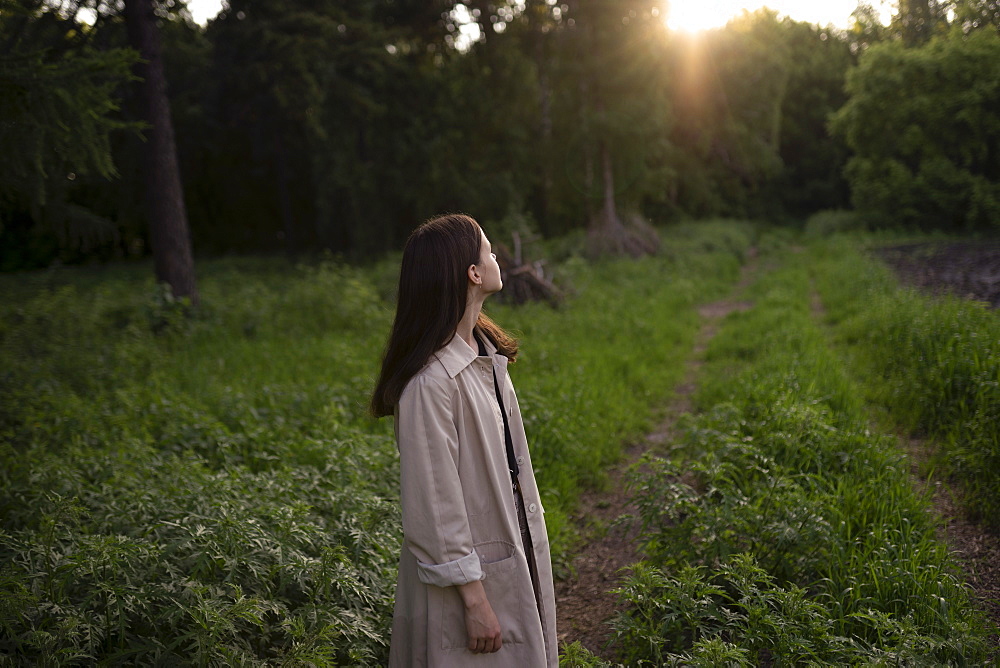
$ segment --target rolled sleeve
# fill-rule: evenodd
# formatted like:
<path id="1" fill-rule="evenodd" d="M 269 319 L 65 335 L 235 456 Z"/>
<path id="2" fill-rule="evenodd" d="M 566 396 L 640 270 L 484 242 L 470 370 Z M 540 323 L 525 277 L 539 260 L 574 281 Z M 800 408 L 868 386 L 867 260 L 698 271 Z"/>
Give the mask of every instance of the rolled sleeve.
<path id="1" fill-rule="evenodd" d="M 457 388 L 419 374 L 407 386 L 400 399 L 396 416 L 396 435 L 400 453 L 401 499 L 405 545 L 416 556 L 418 576 L 422 582 L 442 587 L 463 584 L 484 578 L 479 558 L 475 552 L 459 472 L 459 444 L 455 417 L 458 406 Z"/>
<path id="2" fill-rule="evenodd" d="M 417 573 L 421 582 L 442 587 L 463 584 L 483 579 L 484 575 L 478 554 L 474 550 L 470 554 L 453 561 L 440 564 L 428 564 L 417 561 Z"/>

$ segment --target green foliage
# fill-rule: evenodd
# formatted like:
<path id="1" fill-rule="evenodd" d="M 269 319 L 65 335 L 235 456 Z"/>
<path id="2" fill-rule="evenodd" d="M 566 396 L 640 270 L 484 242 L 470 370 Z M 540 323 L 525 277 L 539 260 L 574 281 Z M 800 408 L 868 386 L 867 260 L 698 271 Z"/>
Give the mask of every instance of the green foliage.
<path id="1" fill-rule="evenodd" d="M 664 28 L 663 7 L 646 0 L 563 4 L 532 0 L 521 3 L 466 2 L 469 15 L 446 2 L 235 0 L 206 27 L 192 25 L 181 11 L 161 6 L 163 56 L 193 247 L 198 255 L 285 250 L 291 254 L 331 251 L 352 259 L 368 259 L 400 245 L 418 222 L 442 211 L 468 211 L 488 225 L 521 216 L 550 238 L 584 229 L 605 193 L 602 158 L 607 148 L 615 198 L 623 214 L 663 223 L 692 216 L 806 215 L 817 208 L 844 206 L 843 142 L 828 136 L 824 119 L 843 99 L 842 82 L 851 57 L 840 34 L 763 12 L 745 17 L 693 44 Z M 48 181 L 31 171 L 19 192 L 45 186 L 49 203 L 43 215 L 18 202 L 0 201 L 4 227 L 0 268 L 18 269 L 148 254 L 148 233 L 138 185 L 146 144 L 122 133 L 107 135 L 108 123 L 126 124 L 139 117 L 136 100 L 120 91 L 124 64 L 115 69 L 76 71 L 71 80 L 32 79 L 27 98 L 49 101 L 57 83 L 71 94 L 72 110 L 102 133 L 90 152 L 121 173 L 112 183 L 100 169 L 45 165 Z M 22 16 L 0 11 L 0 38 L 24 32 L 31 56 L 54 68 L 70 58 L 102 65 L 127 55 L 119 5 L 103 3 L 93 26 L 79 22 L 81 0 L 63 2 L 62 14 L 43 10 L 39 0 L 3 0 L 32 10 Z M 61 137 L 67 133 L 53 115 L 32 112 L 20 126 Z M 13 147 L 32 139 L 31 134 L 10 127 Z M 462 38 L 476 24 L 484 37 L 473 44 Z M 80 146 L 86 131 L 66 136 Z"/>
<path id="2" fill-rule="evenodd" d="M 707 350 L 704 378 L 695 400 L 702 413 L 687 419 L 682 440 L 672 446 L 672 460 L 653 456 L 635 465 L 631 483 L 647 562 L 635 566 L 618 591 L 629 607 L 613 624 L 628 665 L 865 665 L 889 663 L 975 663 L 987 657 L 986 629 L 944 547 L 937 541 L 934 522 L 912 487 L 907 468 L 891 439 L 870 431 L 862 396 L 811 311 L 809 269 L 832 284 L 845 280 L 807 256 L 785 255 L 786 267 L 769 274 L 751 289 L 752 310 L 731 315 Z M 842 289 L 856 303 L 858 283 Z"/>
<path id="3" fill-rule="evenodd" d="M 66 249 L 86 254 L 116 238 L 115 224 L 80 201 L 70 201 L 68 193 L 73 182 L 88 176 L 103 181 L 117 176 L 113 147 L 115 135 L 139 130 L 139 125 L 119 118 L 119 89 L 133 78 L 129 70 L 139 57 L 134 51 L 120 48 L 98 50 L 81 37 L 81 25 L 56 10 L 28 0 L 1 0 L 0 5 L 0 41 L 5 47 L 0 59 L 0 142 L 5 155 L 0 167 L 0 270 L 33 265 L 53 252 L 43 238 L 47 236 Z"/>
<path id="4" fill-rule="evenodd" d="M 948 3 L 955 12 L 954 22 L 966 33 L 982 29 L 1000 30 L 1000 4 L 993 0 L 952 0 Z"/>
<path id="5" fill-rule="evenodd" d="M 394 281 L 397 261 L 360 270 L 329 259 L 309 266 L 233 257 L 205 263 L 200 271 L 202 304 L 192 311 L 153 284 L 148 267 L 122 266 L 111 271 L 57 270 L 0 278 L 0 370 L 0 653 L 15 664 L 131 663 L 385 665 L 400 539 L 397 459 L 390 421 L 367 418 L 366 406 L 392 309 L 380 295 Z M 562 281 L 572 281 L 576 294 L 558 312 L 540 304 L 493 309 L 499 321 L 523 334 L 522 358 L 513 367 L 558 565 L 564 563 L 573 538 L 569 515 L 583 486 L 600 483 L 606 466 L 621 456 L 622 442 L 648 427 L 653 409 L 677 382 L 697 328 L 696 303 L 725 294 L 752 236 L 748 225 L 718 222 L 664 232 L 670 256 L 590 265 L 573 257 L 556 268 Z M 650 348 L 631 345 L 641 335 Z"/>
<path id="6" fill-rule="evenodd" d="M 675 578 L 667 578 L 659 568 L 644 565 L 628 578 L 620 591 L 635 611 L 620 615 L 615 624 L 620 642 L 632 652 L 629 665 L 647 665 L 752 666 L 770 658 L 776 665 L 799 665 L 805 662 L 839 663 L 848 660 L 850 644 L 847 639 L 833 634 L 828 613 L 823 606 L 811 600 L 806 590 L 797 587 L 783 588 L 748 555 L 738 555 L 722 567 L 714 585 L 702 570 L 688 567 Z M 685 628 L 676 628 L 677 619 L 683 619 Z"/>
<path id="7" fill-rule="evenodd" d="M 846 40 L 840 35 L 809 24 L 778 18 L 774 11 L 762 10 L 734 19 L 726 28 L 691 39 L 672 35 L 668 53 L 675 120 L 671 140 L 669 188 L 649 200 L 700 216 L 725 215 L 805 214 L 820 208 L 839 205 L 845 200 L 845 187 L 839 175 L 847 153 L 841 141 L 828 135 L 826 117 L 843 103 L 843 79 L 852 59 Z"/>
<path id="8" fill-rule="evenodd" d="M 677 109 L 677 121 L 672 138 L 684 160 L 675 166 L 673 196 L 682 208 L 699 216 L 724 215 L 746 215 L 753 213 L 749 201 L 762 184 L 780 172 L 781 160 L 779 153 L 781 111 L 789 78 L 788 49 L 784 39 L 784 27 L 773 12 L 762 10 L 733 21 L 726 29 L 703 35 L 697 43 L 678 37 L 673 38 L 670 62 Z"/>
<path id="9" fill-rule="evenodd" d="M 128 68 L 138 59 L 135 52 L 122 49 L 103 51 L 91 49 L 41 49 L 27 40 L 37 35 L 25 35 L 18 31 L 12 17 L 20 15 L 39 21 L 25 5 L 15 0 L 5 0 L 0 7 L 6 16 L 0 24 L 0 38 L 15 47 L 0 59 L 0 142 L 8 153 L 0 172 L 0 195 L 22 194 L 38 207 L 46 203 L 47 184 L 56 179 L 64 179 L 67 172 L 86 173 L 91 170 L 106 178 L 116 175 L 111 153 L 110 135 L 114 130 L 133 127 L 113 117 L 119 106 L 116 97 L 117 88 L 132 78 Z M 54 19 L 49 23 L 62 24 L 63 31 L 69 33 L 78 28 L 74 23 Z"/>
<path id="10" fill-rule="evenodd" d="M 16 594 L 4 615 L 4 653 L 25 664 L 47 659 L 60 666 L 77 658 L 214 664 L 312 661 L 326 665 L 377 664 L 385 657 L 399 540 L 395 478 L 384 474 L 397 464 L 390 433 L 363 417 L 363 400 L 378 342 L 357 339 L 359 328 L 385 328 L 387 318 L 362 273 L 329 263 L 253 277 L 239 263 L 219 264 L 207 275 L 205 309 L 192 321 L 157 289 L 148 300 L 131 280 L 102 282 L 97 289 L 79 290 L 70 285 L 26 296 L 6 308 L 0 351 L 4 364 L 0 423 L 5 533 L 0 538 L 6 589 Z"/>
<path id="11" fill-rule="evenodd" d="M 561 648 L 560 653 L 560 668 L 611 668 L 612 664 L 596 656 L 583 646 L 578 640 L 568 645 L 564 644 Z"/>
<path id="12" fill-rule="evenodd" d="M 830 237 L 835 234 L 856 232 L 865 230 L 867 226 L 865 219 L 855 211 L 843 210 L 824 210 L 811 215 L 807 220 L 804 227 L 804 234 L 806 238 L 814 239 Z"/>
<path id="13" fill-rule="evenodd" d="M 899 0 L 896 7 L 896 11 L 888 28 L 891 35 L 900 39 L 902 44 L 907 47 L 917 47 L 927 43 L 931 38 L 947 31 L 948 25 L 948 19 L 947 15 L 949 0 Z"/>
<path id="14" fill-rule="evenodd" d="M 782 211 L 798 217 L 824 208 L 844 206 L 848 200 L 848 187 L 842 173 L 849 154 L 843 139 L 832 135 L 828 129 L 829 116 L 846 102 L 844 87 L 847 72 L 856 63 L 844 36 L 827 28 L 784 19 L 777 38 L 787 45 L 788 78 L 780 110 L 779 152 L 783 164 L 779 177 L 765 189 L 765 196 L 780 203 Z"/>
<path id="15" fill-rule="evenodd" d="M 992 31 L 978 31 L 970 35 L 935 39 L 920 48 L 907 48 L 899 42 L 881 44 L 866 51 L 846 81 L 850 99 L 834 117 L 833 126 L 855 153 L 847 164 L 854 207 L 880 224 L 959 230 L 993 227 L 1000 218 L 1000 188 L 996 179 L 1000 165 L 1000 118 L 996 111 L 1000 93 L 1000 36 Z"/>
<path id="16" fill-rule="evenodd" d="M 610 192 L 613 207 L 634 207 L 645 195 L 661 193 L 664 185 L 654 165 L 663 161 L 669 150 L 668 136 L 672 119 L 670 93 L 663 55 L 668 33 L 655 4 L 649 0 L 620 0 L 615 2 L 577 3 L 570 13 L 573 23 L 567 23 L 562 29 L 556 52 L 565 62 L 560 64 L 564 124 L 558 148 L 567 153 L 564 169 L 566 177 L 575 189 L 590 201 L 584 215 L 597 221 L 595 212 L 608 205 L 605 201 Z"/>
<path id="17" fill-rule="evenodd" d="M 1000 322 L 983 305 L 954 297 L 932 298 L 899 286 L 886 268 L 834 244 L 826 252 L 825 263 L 817 283 L 828 306 L 840 342 L 854 358 L 870 392 L 872 401 L 888 410 L 894 419 L 914 433 L 933 436 L 943 444 L 936 463 L 955 477 L 964 489 L 964 502 L 973 513 L 994 526 L 1000 514 L 1000 358 L 996 343 L 1000 338 Z"/>

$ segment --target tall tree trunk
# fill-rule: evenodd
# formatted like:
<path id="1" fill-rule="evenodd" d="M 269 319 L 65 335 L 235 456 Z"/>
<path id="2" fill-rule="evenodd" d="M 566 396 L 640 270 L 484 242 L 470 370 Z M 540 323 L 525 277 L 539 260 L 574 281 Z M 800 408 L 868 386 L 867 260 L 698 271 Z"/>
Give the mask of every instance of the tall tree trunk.
<path id="1" fill-rule="evenodd" d="M 541 140 L 540 145 L 542 150 L 541 163 L 542 177 L 541 182 L 540 209 L 543 232 L 547 232 L 549 223 L 549 211 L 554 182 L 551 156 L 553 147 L 552 94 L 549 72 L 550 66 L 550 55 L 546 46 L 547 37 L 537 25 L 533 30 L 534 52 L 539 83 L 540 133 Z"/>
<path id="2" fill-rule="evenodd" d="M 126 0 L 126 23 L 131 46 L 139 52 L 143 61 L 136 66 L 136 74 L 142 78 L 140 99 L 143 119 L 149 124 L 144 161 L 143 185 L 156 278 L 160 282 L 168 283 L 175 297 L 188 297 L 194 303 L 198 302 L 190 237 L 180 176 L 169 102 L 167 96 L 160 41 L 152 0 Z"/>
<path id="3" fill-rule="evenodd" d="M 603 205 L 597 226 L 601 227 L 607 235 L 614 235 L 620 233 L 623 226 L 617 212 L 615 197 L 614 174 L 611 151 L 605 141 L 600 141 L 600 154 L 602 174 L 603 194 Z"/>
<path id="4" fill-rule="evenodd" d="M 273 145 L 275 157 L 275 167 L 278 192 L 278 202 L 282 225 L 286 254 L 291 258 L 295 257 L 299 246 L 290 186 L 291 177 L 288 165 L 287 153 L 279 131 L 273 136 Z"/>
<path id="5" fill-rule="evenodd" d="M 594 196 L 594 164 L 592 146 L 590 140 L 590 129 L 587 111 L 587 105 L 590 100 L 589 88 L 585 77 L 581 77 L 578 84 L 580 103 L 577 110 L 579 115 L 578 132 L 584 164 L 583 184 L 587 215 L 593 217 L 591 200 Z"/>

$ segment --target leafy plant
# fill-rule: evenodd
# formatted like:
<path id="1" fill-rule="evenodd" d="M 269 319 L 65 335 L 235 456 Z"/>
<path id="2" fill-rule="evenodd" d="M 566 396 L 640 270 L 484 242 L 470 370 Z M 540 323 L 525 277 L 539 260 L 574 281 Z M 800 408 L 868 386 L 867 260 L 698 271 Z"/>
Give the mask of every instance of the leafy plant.
<path id="1" fill-rule="evenodd" d="M 366 404 L 392 310 L 382 298 L 397 269 L 387 262 L 361 269 L 328 259 L 294 266 L 278 260 L 231 258 L 205 262 L 199 272 L 201 304 L 196 310 L 165 298 L 146 275 L 124 266 L 91 274 L 78 268 L 0 279 L 7 300 L 0 304 L 0 629 L 0 656 L 14 665 L 61 665 L 85 663 L 188 663 L 200 665 L 384 665 L 387 658 L 396 570 L 401 543 L 397 461 L 391 422 L 368 418 Z M 722 223 L 664 232 L 665 241 L 690 253 L 592 265 L 573 260 L 558 268 L 577 292 L 558 312 L 542 305 L 494 309 L 499 321 L 523 333 L 523 358 L 511 369 L 521 399 L 558 567 L 572 546 L 573 532 L 568 516 L 581 489 L 601 481 L 605 465 L 621 456 L 622 440 L 642 432 L 679 376 L 697 328 L 697 302 L 723 293 L 734 279 L 751 232 L 747 224 Z M 632 345 L 634 335 L 647 339 L 650 352 Z"/>

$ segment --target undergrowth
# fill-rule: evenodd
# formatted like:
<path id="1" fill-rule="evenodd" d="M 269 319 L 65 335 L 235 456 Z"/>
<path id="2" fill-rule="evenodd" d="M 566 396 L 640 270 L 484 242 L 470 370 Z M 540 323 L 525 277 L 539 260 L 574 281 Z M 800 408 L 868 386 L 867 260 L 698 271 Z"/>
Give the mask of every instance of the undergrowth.
<path id="1" fill-rule="evenodd" d="M 854 248 L 847 240 L 841 239 L 815 249 L 817 286 L 828 309 L 828 318 L 838 342 L 863 381 L 870 401 L 881 407 L 891 422 L 919 437 L 930 437 L 939 448 L 933 463 L 957 482 L 965 505 L 975 518 L 1000 529 L 1000 318 L 980 303 L 949 296 L 934 297 L 900 286 L 887 268 Z"/>
<path id="2" fill-rule="evenodd" d="M 615 644 L 625 665 L 982 665 L 988 656 L 987 629 L 943 544 L 937 541 L 927 501 L 914 492 L 905 462 L 892 438 L 870 430 L 863 392 L 853 383 L 810 310 L 810 256 L 787 254 L 784 267 L 762 278 L 750 291 L 753 309 L 730 315 L 708 348 L 696 401 L 700 413 L 687 419 L 683 437 L 667 456 L 647 457 L 634 468 L 632 484 L 646 560 L 632 568 L 617 591 L 627 610 L 614 621 Z"/>
<path id="3" fill-rule="evenodd" d="M 395 261 L 364 269 L 328 261 L 295 267 L 277 260 L 231 259 L 200 263 L 201 306 L 194 310 L 158 289 L 137 268 L 57 270 L 0 279 L 0 402 L 0 665 L 141 664 L 256 665 L 266 664 L 379 665 L 386 662 L 400 532 L 397 459 L 390 420 L 374 421 L 364 411 L 391 316 Z M 493 308 L 496 320 L 523 335 L 522 356 L 511 370 L 520 398 L 557 561 L 564 559 L 572 539 L 567 517 L 583 487 L 601 482 L 604 468 L 649 424 L 653 409 L 679 379 L 698 324 L 695 306 L 727 292 L 750 240 L 749 225 L 721 222 L 667 231 L 661 257 L 590 265 L 572 256 L 557 266 L 558 277 L 576 293 L 559 311 L 540 305 Z"/>

